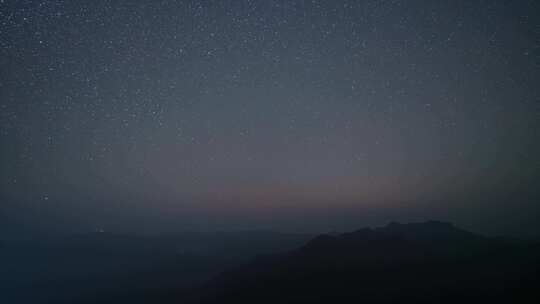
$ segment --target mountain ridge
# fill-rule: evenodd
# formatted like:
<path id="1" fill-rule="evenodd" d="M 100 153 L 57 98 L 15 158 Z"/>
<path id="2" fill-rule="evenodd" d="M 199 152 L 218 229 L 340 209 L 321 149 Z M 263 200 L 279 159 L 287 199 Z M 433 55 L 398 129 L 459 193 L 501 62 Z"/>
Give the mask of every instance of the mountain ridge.
<path id="1" fill-rule="evenodd" d="M 262 257 L 232 271 L 224 272 L 209 283 L 201 294 L 206 295 L 196 300 L 205 303 L 248 303 L 254 301 L 262 303 L 282 302 L 291 303 L 314 303 L 334 301 L 335 299 L 361 301 L 368 303 L 393 303 L 399 299 L 406 303 L 451 303 L 457 301 L 468 302 L 473 298 L 494 301 L 516 299 L 523 295 L 538 294 L 533 287 L 537 281 L 536 273 L 540 268 L 540 247 L 538 243 L 518 243 L 482 236 L 459 228 L 450 223 L 435 221 L 403 224 L 394 222 L 382 227 L 361 229 L 333 236 L 325 234 L 319 235 L 300 247 L 285 254 Z M 262 300 L 260 295 L 267 295 Z M 491 291 L 494 286 L 499 289 Z"/>

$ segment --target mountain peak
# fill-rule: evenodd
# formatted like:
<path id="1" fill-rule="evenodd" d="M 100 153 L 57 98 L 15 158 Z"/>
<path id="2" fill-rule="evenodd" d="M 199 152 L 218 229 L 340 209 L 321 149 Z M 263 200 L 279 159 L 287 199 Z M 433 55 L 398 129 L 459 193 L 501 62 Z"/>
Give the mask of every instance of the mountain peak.
<path id="1" fill-rule="evenodd" d="M 453 223 L 433 220 L 428 220 L 430 221 L 403 224 L 398 222 L 391 222 L 387 225 L 383 227 L 377 228 L 378 230 L 383 229 L 419 229 L 423 228 L 428 229 L 428 228 L 433 229 L 442 229 L 457 230 Z"/>
<path id="2" fill-rule="evenodd" d="M 430 220 L 430 221 L 414 223 L 403 224 L 395 222 L 392 222 L 385 226 L 373 229 L 381 235 L 391 235 L 410 240 L 419 241 L 446 241 L 452 239 L 461 239 L 465 238 L 478 237 L 478 236 L 470 232 L 458 228 L 451 223 L 442 221 Z"/>
<path id="3" fill-rule="evenodd" d="M 395 228 L 416 227 L 429 227 L 450 228 L 455 228 L 453 224 L 449 222 L 440 221 L 436 220 L 429 220 L 424 222 L 406 223 L 401 223 L 393 221 L 388 224 L 384 227 L 381 228 Z"/>
<path id="4" fill-rule="evenodd" d="M 334 246 L 338 244 L 343 244 L 343 242 L 352 243 L 367 241 L 379 240 L 400 239 L 404 241 L 424 242 L 435 243 L 454 240 L 475 239 L 480 237 L 472 233 L 455 227 L 452 223 L 433 220 L 424 222 L 408 223 L 391 222 L 385 226 L 373 228 L 366 227 L 355 231 L 332 236 L 328 235 L 320 235 L 307 244 L 309 248 L 327 246 Z"/>

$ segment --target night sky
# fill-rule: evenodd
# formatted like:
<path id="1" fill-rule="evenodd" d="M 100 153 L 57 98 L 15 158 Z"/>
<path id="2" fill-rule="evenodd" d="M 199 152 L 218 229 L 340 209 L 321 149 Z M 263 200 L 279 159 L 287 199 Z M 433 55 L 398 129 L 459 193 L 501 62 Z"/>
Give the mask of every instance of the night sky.
<path id="1" fill-rule="evenodd" d="M 325 231 L 351 229 L 384 222 L 433 219 L 448 220 L 477 231 L 499 234 L 539 235 L 540 229 L 540 9 L 539 1 L 282 1 L 272 0 L 172 1 L 0 1 L 0 237 L 103 229 L 112 231 L 149 232 L 193 230 L 269 229 L 283 231 Z"/>

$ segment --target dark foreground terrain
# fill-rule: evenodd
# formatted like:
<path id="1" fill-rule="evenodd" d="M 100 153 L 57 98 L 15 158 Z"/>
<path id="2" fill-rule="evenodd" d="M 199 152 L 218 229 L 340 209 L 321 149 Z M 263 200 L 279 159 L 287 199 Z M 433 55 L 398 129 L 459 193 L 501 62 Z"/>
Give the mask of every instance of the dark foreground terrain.
<path id="1" fill-rule="evenodd" d="M 226 234 L 203 234 L 153 238 L 136 238 L 103 234 L 94 234 L 38 244 L 18 243 L 4 243 L 1 248 L 2 265 L 2 303 L 540 303 L 539 275 L 540 271 L 540 243 L 526 241 L 485 237 L 462 230 L 448 223 L 431 221 L 423 223 L 405 224 L 392 223 L 382 228 L 367 228 L 349 233 L 317 236 L 280 234 L 261 232 Z"/>
<path id="2" fill-rule="evenodd" d="M 427 222 L 415 224 L 401 224 L 393 223 L 381 228 L 360 230 L 335 236 L 325 235 L 318 236 L 302 247 L 287 254 L 261 258 L 236 270 L 222 274 L 214 280 L 196 297 L 192 298 L 193 302 L 216 303 L 540 303 L 540 244 L 482 237 L 457 228 L 448 223 Z"/>
<path id="3" fill-rule="evenodd" d="M 100 232 L 31 241 L 18 241 L 0 242 L 0 303 L 28 304 L 55 303 L 157 303 L 153 300 L 165 295 L 174 302 L 188 290 L 200 286 L 224 270 L 234 268 L 251 260 L 258 255 L 286 251 L 302 245 L 310 239 L 310 235 L 276 233 L 263 231 L 245 231 L 241 232 L 186 233 L 164 236 L 134 236 Z"/>

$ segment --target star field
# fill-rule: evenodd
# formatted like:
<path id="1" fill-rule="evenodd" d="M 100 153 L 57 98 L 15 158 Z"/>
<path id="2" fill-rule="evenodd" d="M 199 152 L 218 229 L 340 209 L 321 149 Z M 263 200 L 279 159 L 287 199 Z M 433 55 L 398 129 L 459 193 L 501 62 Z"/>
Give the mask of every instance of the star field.
<path id="1" fill-rule="evenodd" d="M 540 88 L 540 10 L 536 1 L 306 1 L 212 1 L 5 1 L 0 2 L 0 193 L 6 231 L 66 226 L 77 230 L 98 225 L 137 230 L 140 224 L 170 228 L 273 227 L 297 227 L 298 218 L 306 218 L 306 227 L 340 228 L 362 220 L 437 216 L 468 224 L 479 219 L 485 229 L 518 229 L 519 224 L 538 227 L 538 185 L 540 174 Z M 505 218 L 515 208 L 512 219 Z"/>

